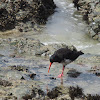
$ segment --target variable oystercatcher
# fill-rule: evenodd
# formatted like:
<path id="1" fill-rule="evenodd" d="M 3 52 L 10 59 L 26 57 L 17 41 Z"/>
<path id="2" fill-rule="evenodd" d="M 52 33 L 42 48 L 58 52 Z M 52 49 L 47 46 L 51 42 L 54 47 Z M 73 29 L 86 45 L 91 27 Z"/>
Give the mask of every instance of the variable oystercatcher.
<path id="1" fill-rule="evenodd" d="M 59 78 L 63 76 L 64 69 L 66 65 L 70 63 L 76 59 L 81 55 L 85 53 L 82 53 L 84 52 L 78 51 L 74 48 L 72 49 L 74 50 L 72 50 L 67 47 L 65 48 L 57 49 L 59 50 L 55 51 L 54 53 L 50 58 L 50 63 L 49 67 L 48 72 L 49 73 L 50 68 L 53 62 L 57 62 L 62 64 L 63 66 L 62 73 L 59 75 L 58 76 Z"/>

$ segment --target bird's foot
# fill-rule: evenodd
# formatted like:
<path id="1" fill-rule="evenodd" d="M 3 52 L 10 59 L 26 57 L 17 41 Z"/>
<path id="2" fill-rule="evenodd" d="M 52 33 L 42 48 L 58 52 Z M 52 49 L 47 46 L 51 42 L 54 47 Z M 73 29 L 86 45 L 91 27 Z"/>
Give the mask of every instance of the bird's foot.
<path id="1" fill-rule="evenodd" d="M 58 79 L 59 78 L 63 77 L 63 74 L 59 74 L 61 75 L 58 75 Z"/>

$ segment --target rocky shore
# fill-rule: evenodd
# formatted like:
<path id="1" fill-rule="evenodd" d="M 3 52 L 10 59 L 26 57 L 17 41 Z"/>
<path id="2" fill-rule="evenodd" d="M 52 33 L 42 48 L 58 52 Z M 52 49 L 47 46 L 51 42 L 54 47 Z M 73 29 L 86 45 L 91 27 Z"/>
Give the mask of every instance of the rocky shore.
<path id="1" fill-rule="evenodd" d="M 67 47 L 66 46 L 65 44 L 53 44 L 45 45 L 38 40 L 37 40 L 30 38 L 24 38 L 21 37 L 21 38 L 12 39 L 14 38 L 5 39 L 1 39 L 0 42 L 0 47 L 2 47 L 2 49 L 7 47 L 8 48 L 6 52 L 9 51 L 13 51 L 8 54 L 9 55 L 3 54 L 5 53 L 0 54 L 0 99 L 3 100 L 8 100 L 12 99 L 17 100 L 53 100 L 51 99 L 58 100 L 75 100 L 76 97 L 78 99 L 76 100 L 80 100 L 80 98 L 84 100 L 91 100 L 90 98 L 97 98 L 92 100 L 96 100 L 100 97 L 99 95 L 86 95 L 81 87 L 77 86 L 74 87 L 72 86 L 67 87 L 63 85 L 63 82 L 61 82 L 61 85 L 59 85 L 51 89 L 46 88 L 46 84 L 50 84 L 47 82 L 56 80 L 55 75 L 54 77 L 50 76 L 46 73 L 47 68 L 48 70 L 49 62 L 49 56 L 56 50 L 63 47 Z M 100 55 L 86 54 L 82 56 L 81 56 L 74 62 L 69 66 L 80 67 L 81 69 L 81 66 L 89 68 L 87 71 L 87 73 L 91 73 L 97 76 L 98 78 L 100 75 Z M 79 77 L 83 72 L 81 72 L 76 69 L 72 68 L 67 68 L 66 66 L 65 73 L 66 77 L 70 77 L 75 78 Z M 73 46 L 69 46 L 70 49 L 75 49 L 75 47 Z M 44 76 L 46 81 L 45 82 L 42 80 L 43 74 Z M 45 86 L 45 89 L 42 89 L 41 86 Z M 41 75 L 41 70 L 45 70 L 43 72 Z M 39 78 L 37 77 L 41 77 L 40 78 L 39 80 L 35 80 Z M 55 65 L 54 69 L 56 67 Z"/>
<path id="2" fill-rule="evenodd" d="M 31 37 L 33 38 L 23 36 L 17 37 L 8 37 L 9 35 L 8 34 L 16 33 L 15 34 L 22 32 L 27 32 L 31 30 L 35 30 L 38 23 L 39 25 L 42 24 L 42 25 L 46 23 L 48 16 L 49 16 L 53 13 L 56 6 L 53 1 L 54 0 L 1 0 L 0 5 L 0 31 L 4 32 L 3 33 L 3 36 L 6 36 L 6 38 L 1 38 L 0 36 L 0 100 L 99 100 L 100 96 L 100 95 L 95 93 L 93 94 L 86 94 L 85 91 L 84 87 L 82 87 L 82 84 L 87 84 L 86 88 L 91 84 L 89 83 L 93 83 L 94 84 L 90 87 L 95 87 L 90 91 L 96 92 L 93 89 L 100 90 L 97 83 L 94 83 L 99 81 L 100 75 L 100 56 L 97 52 L 97 54 L 90 54 L 86 53 L 78 58 L 77 60 L 65 67 L 64 77 L 61 79 L 59 79 L 55 76 L 60 72 L 61 68 L 59 64 L 57 65 L 54 64 L 49 75 L 47 72 L 49 64 L 49 56 L 53 54 L 57 49 L 67 46 L 66 44 L 62 43 L 57 44 L 57 43 L 45 45 L 41 41 L 36 39 L 36 38 Z M 96 39 L 100 40 L 99 27 L 98 12 L 99 14 L 98 5 L 99 5 L 97 1 L 92 1 L 96 3 L 91 3 L 84 0 L 83 5 L 81 0 L 80 1 L 76 3 L 78 4 L 79 10 L 82 14 L 82 16 L 84 11 L 84 18 L 86 18 L 87 14 L 84 9 L 87 11 L 87 4 L 96 4 L 96 9 L 93 9 L 93 12 L 89 14 L 97 14 L 97 16 L 95 15 L 91 16 L 91 21 L 89 16 L 87 22 L 93 31 L 99 33 L 93 37 Z M 75 81 L 71 83 L 73 84 L 77 84 L 77 83 L 76 79 L 81 80 L 81 85 L 79 84 L 75 86 L 66 86 L 70 80 L 71 79 Z M 68 46 L 71 49 L 77 49 L 73 46 Z M 89 76 L 88 80 L 89 84 L 84 79 Z M 89 80 L 93 77 L 98 80 L 91 80 L 93 81 Z M 91 8 L 89 5 L 89 12 Z M 83 66 L 83 70 L 79 70 L 82 68 Z M 5 30 L 10 30 L 12 31 L 7 31 Z M 11 30 L 12 29 L 16 29 L 15 30 Z M 85 75 L 84 73 L 85 70 Z"/>
<path id="3" fill-rule="evenodd" d="M 54 8 L 55 10 L 56 6 L 53 1 L 54 0 L 45 0 L 47 1 L 43 0 L 1 0 L 0 3 L 0 31 L 4 31 L 16 28 L 17 29 L 21 32 L 25 31 L 26 32 L 31 30 L 34 29 L 35 25 L 38 24 L 45 24 L 47 20 L 48 16 L 49 16 L 54 13 Z"/>
<path id="4" fill-rule="evenodd" d="M 82 13 L 83 17 L 83 20 L 87 22 L 85 23 L 87 23 L 89 27 L 88 28 L 88 32 L 89 36 L 93 37 L 92 38 L 97 40 L 100 41 L 100 0 L 73 0 L 74 6 L 77 7 L 77 8 L 81 15 Z"/>
<path id="5" fill-rule="evenodd" d="M 20 30 L 18 31 L 23 32 L 33 31 L 37 29 L 38 26 L 39 28 L 38 24 L 41 25 L 47 24 L 46 23 L 46 22 L 49 16 L 54 13 L 54 8 L 55 10 L 56 6 L 53 1 L 54 0 L 47 0 L 49 1 L 41 0 L 37 0 L 39 1 L 33 0 L 34 1 L 30 0 L 14 0 L 16 1 L 10 0 L 1 0 L 0 5 L 0 14 L 1 12 L 0 19 L 0 31 L 4 31 L 14 29 Z M 99 8 L 100 10 L 100 5 L 99 0 L 73 0 L 74 6 L 77 7 L 78 11 L 83 15 L 83 20 L 85 20 L 88 25 L 88 33 L 92 38 L 97 40 L 100 41 L 100 13 Z"/>

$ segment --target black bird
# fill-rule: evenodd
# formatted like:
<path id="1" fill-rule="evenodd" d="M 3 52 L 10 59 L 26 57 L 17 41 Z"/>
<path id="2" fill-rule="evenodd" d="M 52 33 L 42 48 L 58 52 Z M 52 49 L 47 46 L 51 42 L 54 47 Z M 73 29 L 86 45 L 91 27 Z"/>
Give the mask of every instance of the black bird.
<path id="1" fill-rule="evenodd" d="M 70 63 L 76 59 L 81 55 L 85 53 L 82 53 L 84 52 L 78 51 L 74 48 L 72 49 L 74 50 L 72 50 L 67 47 L 65 48 L 57 49 L 59 50 L 55 51 L 54 53 L 50 58 L 50 63 L 49 67 L 48 72 L 49 73 L 50 68 L 53 62 L 63 63 L 62 64 L 63 66 L 62 73 L 58 76 L 59 78 L 63 76 L 64 69 L 66 65 Z"/>

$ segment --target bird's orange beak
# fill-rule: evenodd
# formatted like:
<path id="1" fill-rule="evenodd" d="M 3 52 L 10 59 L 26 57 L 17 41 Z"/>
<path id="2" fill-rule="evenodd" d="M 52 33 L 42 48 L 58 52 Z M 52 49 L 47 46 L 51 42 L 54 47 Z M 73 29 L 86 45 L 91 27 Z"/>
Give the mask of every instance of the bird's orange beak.
<path id="1" fill-rule="evenodd" d="M 48 74 L 49 72 L 50 68 L 52 64 L 50 61 L 49 69 L 48 70 Z"/>

